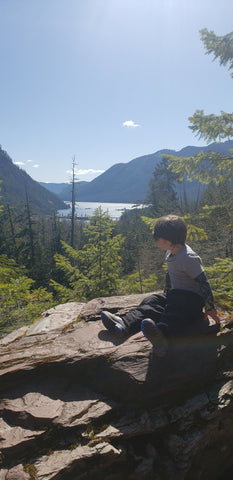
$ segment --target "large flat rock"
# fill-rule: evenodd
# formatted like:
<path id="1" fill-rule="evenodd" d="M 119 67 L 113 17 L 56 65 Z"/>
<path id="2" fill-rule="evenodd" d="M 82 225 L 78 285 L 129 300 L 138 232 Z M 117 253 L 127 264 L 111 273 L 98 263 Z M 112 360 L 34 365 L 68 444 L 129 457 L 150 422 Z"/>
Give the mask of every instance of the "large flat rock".
<path id="1" fill-rule="evenodd" d="M 101 309 L 122 313 L 139 304 L 145 294 L 95 299 L 86 304 L 72 302 L 47 311 L 35 324 L 12 333 L 0 341 L 0 459 L 1 463 L 0 480 L 67 480 L 91 479 L 96 480 L 150 480 L 192 480 L 221 479 L 222 472 L 233 472 L 232 448 L 233 426 L 233 354 L 231 325 L 222 328 L 222 332 L 217 335 L 172 339 L 168 354 L 164 359 L 157 358 L 151 345 L 141 332 L 124 339 L 116 339 L 104 329 L 100 319 Z"/>

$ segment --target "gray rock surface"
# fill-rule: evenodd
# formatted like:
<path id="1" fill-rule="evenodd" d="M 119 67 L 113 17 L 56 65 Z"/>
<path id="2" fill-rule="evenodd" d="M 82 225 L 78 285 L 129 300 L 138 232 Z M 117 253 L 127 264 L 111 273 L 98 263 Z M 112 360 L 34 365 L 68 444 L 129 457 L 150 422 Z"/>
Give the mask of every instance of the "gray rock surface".
<path id="1" fill-rule="evenodd" d="M 58 306 L 44 313 L 41 319 L 29 327 L 21 328 L 0 340 L 0 480 L 82 480 L 164 480 L 180 480 L 233 479 L 232 445 L 233 441 L 233 353 L 231 324 L 223 318 L 221 334 L 216 335 L 204 335 L 173 339 L 170 343 L 168 355 L 162 359 L 156 357 L 150 343 L 139 333 L 121 340 L 113 337 L 104 329 L 100 320 L 101 309 L 123 313 L 140 303 L 144 295 L 126 296 L 94 299 L 86 304 L 73 302 Z"/>

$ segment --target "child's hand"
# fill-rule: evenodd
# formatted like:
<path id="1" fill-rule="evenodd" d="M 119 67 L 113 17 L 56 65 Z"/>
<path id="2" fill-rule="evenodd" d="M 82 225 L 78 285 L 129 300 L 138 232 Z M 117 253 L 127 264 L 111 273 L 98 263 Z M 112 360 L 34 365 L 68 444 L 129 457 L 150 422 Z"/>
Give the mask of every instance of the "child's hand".
<path id="1" fill-rule="evenodd" d="M 220 322 L 220 318 L 217 312 L 217 310 L 213 309 L 215 310 L 210 310 L 206 312 L 205 313 L 205 319 L 207 320 L 209 315 L 218 325 Z"/>

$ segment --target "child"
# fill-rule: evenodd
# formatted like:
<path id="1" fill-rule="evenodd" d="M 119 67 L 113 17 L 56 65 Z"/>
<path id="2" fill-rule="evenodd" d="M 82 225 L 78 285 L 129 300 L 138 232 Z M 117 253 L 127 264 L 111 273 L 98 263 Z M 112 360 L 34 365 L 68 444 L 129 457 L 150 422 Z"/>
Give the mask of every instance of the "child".
<path id="1" fill-rule="evenodd" d="M 220 319 L 216 310 L 210 285 L 204 272 L 200 257 L 186 244 L 187 226 L 183 218 L 173 215 L 168 215 L 158 219 L 154 225 L 153 235 L 159 248 L 166 251 L 165 259 L 167 264 L 166 287 L 163 293 L 154 294 L 144 299 L 139 306 L 121 317 L 106 311 L 101 312 L 101 318 L 104 325 L 108 330 L 120 335 L 136 333 L 141 329 L 143 333 L 152 343 L 158 356 L 165 356 L 167 348 L 166 337 L 183 334 L 187 331 L 197 322 L 202 322 L 210 316 L 215 320 L 216 324 L 220 324 Z M 205 315 L 202 313 L 205 305 Z"/>

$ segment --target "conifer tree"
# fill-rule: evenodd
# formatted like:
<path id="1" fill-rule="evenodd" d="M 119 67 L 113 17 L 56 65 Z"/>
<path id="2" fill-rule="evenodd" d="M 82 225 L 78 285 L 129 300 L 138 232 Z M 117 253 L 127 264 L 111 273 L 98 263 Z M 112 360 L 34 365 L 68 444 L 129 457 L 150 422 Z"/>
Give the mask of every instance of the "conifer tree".
<path id="1" fill-rule="evenodd" d="M 153 213 L 157 216 L 162 216 L 162 215 L 174 212 L 178 213 L 180 209 L 177 195 L 175 189 L 175 184 L 178 180 L 178 175 L 172 171 L 168 167 L 168 159 L 163 158 L 158 164 L 155 169 L 151 180 L 149 186 L 149 190 L 147 198 L 148 203 L 152 204 L 154 212 Z"/>
<path id="2" fill-rule="evenodd" d="M 121 259 L 120 252 L 122 241 L 121 235 L 112 235 L 116 222 L 112 221 L 108 215 L 99 207 L 83 229 L 85 238 L 85 243 L 81 250 L 76 250 L 62 241 L 64 254 L 55 254 L 56 267 L 64 273 L 64 280 L 61 284 L 52 279 L 51 283 L 59 299 L 65 300 L 81 300 L 90 299 L 99 296 L 106 296 L 116 294 L 118 288 L 120 275 Z"/>
<path id="3" fill-rule="evenodd" d="M 227 180 L 231 180 L 233 176 L 233 154 L 225 155 L 213 152 L 202 152 L 194 157 L 184 158 L 167 155 L 163 156 L 169 161 L 171 170 L 179 175 L 181 181 L 185 174 L 190 180 L 197 179 L 201 182 L 207 184 L 213 181 L 217 183 Z M 233 137 L 233 113 L 228 113 L 221 111 L 220 115 L 211 114 L 205 115 L 203 110 L 197 110 L 189 119 L 191 124 L 190 128 L 196 136 L 205 140 L 209 143 L 212 141 L 220 141 L 223 139 L 229 139 Z M 221 37 L 217 36 L 214 32 L 204 29 L 200 31 L 201 39 L 203 41 L 207 54 L 214 53 L 214 60 L 220 58 L 220 65 L 225 65 L 230 62 L 229 70 L 233 70 L 233 32 Z"/>
<path id="4" fill-rule="evenodd" d="M 30 278 L 27 275 L 24 267 L 17 265 L 14 260 L 8 258 L 4 255 L 0 255 L 0 336 L 15 328 L 30 323 L 44 311 L 54 305 L 53 301 L 52 294 L 47 292 L 44 288 L 34 289 L 33 288 L 34 281 Z"/>
<path id="5" fill-rule="evenodd" d="M 74 240 L 75 222 L 75 182 L 75 157 L 73 157 L 72 170 L 72 199 L 71 206 L 72 204 L 71 211 L 71 246 L 74 247 Z"/>
<path id="6" fill-rule="evenodd" d="M 91 289 L 96 292 L 95 295 L 110 295 L 116 293 L 120 271 L 121 263 L 120 248 L 123 241 L 121 235 L 113 235 L 113 231 L 115 227 L 116 222 L 110 219 L 109 215 L 99 207 L 91 218 L 89 223 L 84 228 L 84 235 L 86 239 L 86 243 L 81 251 L 81 260 L 84 267 L 88 269 Z"/>
<path id="7" fill-rule="evenodd" d="M 215 211 L 211 208 L 211 214 L 215 215 L 215 228 L 218 225 L 220 218 L 216 216 L 219 209 L 224 207 L 227 235 L 225 239 L 225 249 L 228 253 L 233 252 L 232 234 L 233 228 L 232 199 L 233 195 L 232 188 L 233 166 L 233 151 L 231 150 L 228 155 L 209 151 L 205 152 L 201 152 L 195 156 L 187 158 L 167 155 L 163 156 L 169 161 L 169 168 L 178 175 L 181 181 L 186 175 L 189 180 L 197 179 L 202 183 L 207 185 L 213 183 L 217 185 L 225 182 L 228 192 L 231 192 L 223 202 L 215 205 Z M 195 135 L 207 141 L 207 143 L 233 137 L 233 113 L 228 113 L 221 111 L 220 115 L 209 114 L 205 115 L 203 110 L 197 110 L 190 119 L 190 127 Z M 221 37 L 217 36 L 214 32 L 203 28 L 200 32 L 207 54 L 214 53 L 214 60 L 219 59 L 221 65 L 225 65 L 229 63 L 229 70 L 233 70 L 233 32 Z M 209 215 L 210 211 L 206 209 L 205 213 Z"/>

